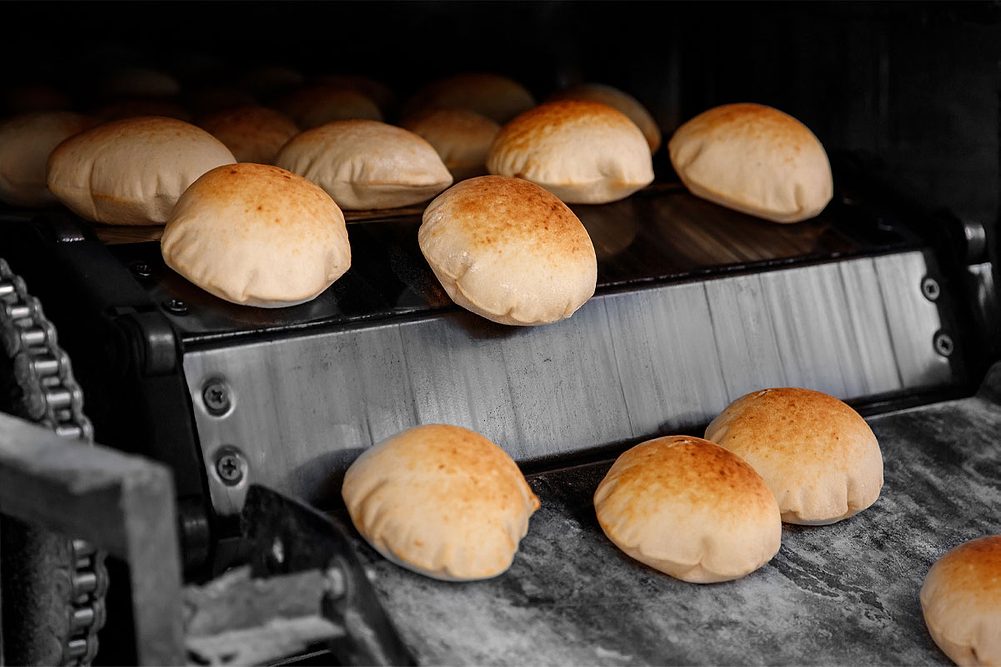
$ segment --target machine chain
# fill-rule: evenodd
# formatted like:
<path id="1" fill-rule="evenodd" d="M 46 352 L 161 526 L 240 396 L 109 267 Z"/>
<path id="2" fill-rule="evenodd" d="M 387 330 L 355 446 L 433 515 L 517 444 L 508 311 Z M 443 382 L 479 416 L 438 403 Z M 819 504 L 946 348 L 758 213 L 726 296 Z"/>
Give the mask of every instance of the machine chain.
<path id="1" fill-rule="evenodd" d="M 12 272 L 6 261 L 0 258 L 0 337 L 5 352 L 13 364 L 15 380 L 23 395 L 21 399 L 22 416 L 49 427 L 61 437 L 93 443 L 93 426 L 83 413 L 83 394 L 73 375 L 68 355 L 58 346 L 55 328 L 44 316 L 39 301 L 28 294 L 23 280 Z M 109 579 L 104 564 L 105 555 L 82 540 L 72 540 L 74 567 L 72 577 L 70 631 L 63 649 L 63 665 L 89 665 L 98 650 L 98 632 L 105 622 L 105 596 Z"/>

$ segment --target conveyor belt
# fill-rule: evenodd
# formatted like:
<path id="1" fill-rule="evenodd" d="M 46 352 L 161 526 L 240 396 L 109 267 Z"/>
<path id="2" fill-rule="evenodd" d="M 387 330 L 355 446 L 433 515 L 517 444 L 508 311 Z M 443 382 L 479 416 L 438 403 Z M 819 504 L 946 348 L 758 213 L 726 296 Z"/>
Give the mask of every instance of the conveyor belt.
<path id="1" fill-rule="evenodd" d="M 930 565 L 948 550 L 969 539 L 1001 531 L 1001 367 L 997 365 L 977 396 L 880 416 L 870 420 L 884 453 L 886 484 L 876 505 L 848 521 L 825 527 L 784 526 L 781 551 L 769 564 L 742 580 L 712 585 L 686 585 L 624 556 L 600 533 L 590 499 L 609 462 L 536 474 L 529 480 L 542 502 L 510 572 L 491 581 L 465 584 L 442 583 L 416 575 L 384 561 L 362 542 L 357 546 L 374 571 L 376 586 L 397 627 L 423 664 L 892 664 L 949 664 L 925 631 L 917 592 Z"/>
<path id="2" fill-rule="evenodd" d="M 572 207 L 592 237 L 598 259 L 598 293 L 661 281 L 674 281 L 779 265 L 802 264 L 916 248 L 920 245 L 902 222 L 882 215 L 878 221 L 867 205 L 836 200 L 819 217 L 800 223 L 784 226 L 733 211 L 692 196 L 678 184 L 655 185 L 627 199 L 610 204 Z M 134 243 L 110 246 L 117 257 L 127 265 L 145 262 L 151 275 L 142 282 L 157 303 L 179 298 L 186 304 L 183 316 L 170 315 L 173 323 L 184 339 L 193 341 L 254 333 L 276 333 L 292 328 L 354 323 L 456 309 L 426 264 L 417 244 L 420 211 L 387 211 L 384 218 L 348 224 L 353 267 L 329 289 L 309 303 L 289 308 L 265 309 L 233 305 L 208 294 L 167 268 L 162 262 L 158 243 Z M 107 228 L 97 228 L 98 235 L 107 235 Z"/>

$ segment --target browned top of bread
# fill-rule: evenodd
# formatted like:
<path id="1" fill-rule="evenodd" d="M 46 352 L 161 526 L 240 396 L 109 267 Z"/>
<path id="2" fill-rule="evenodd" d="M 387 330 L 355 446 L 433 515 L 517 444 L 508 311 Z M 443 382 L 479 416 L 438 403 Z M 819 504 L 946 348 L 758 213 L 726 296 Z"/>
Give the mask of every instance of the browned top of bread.
<path id="1" fill-rule="evenodd" d="M 240 162 L 271 163 L 284 144 L 299 132 L 298 127 L 289 117 L 275 110 L 256 106 L 243 107 L 209 114 L 201 118 L 198 124 L 226 145 L 233 153 L 235 158 Z"/>
<path id="2" fill-rule="evenodd" d="M 961 595 L 973 605 L 982 605 L 986 608 L 996 608 L 1001 601 L 1001 534 L 972 540 L 955 548 L 936 562 L 929 574 L 937 579 L 937 586 L 947 586 L 953 592 Z"/>
<path id="3" fill-rule="evenodd" d="M 662 136 L 660 130 L 651 114 L 637 99 L 626 93 L 613 87 L 601 84 L 587 83 L 577 85 L 558 92 L 551 96 L 552 101 L 569 99 L 586 100 L 605 104 L 618 110 L 626 115 L 639 127 L 650 146 L 651 152 L 656 152 L 662 142 Z"/>
<path id="4" fill-rule="evenodd" d="M 751 450 L 772 452 L 772 456 L 789 456 L 789 465 L 800 465 L 805 458 L 820 458 L 829 463 L 846 463 L 855 455 L 848 443 L 851 438 L 860 437 L 874 440 L 871 430 L 863 418 L 849 406 L 833 396 L 808 389 L 787 387 L 764 389 L 741 397 L 725 410 L 716 428 L 711 428 L 713 441 L 725 440 L 727 448 L 735 450 L 742 455 Z"/>
<path id="5" fill-rule="evenodd" d="M 313 128 L 335 120 L 359 119 L 382 120 L 382 114 L 375 102 L 363 93 L 356 90 L 330 84 L 317 83 L 303 87 L 284 96 L 276 103 L 276 107 L 288 115 L 302 128 Z"/>
<path id="6" fill-rule="evenodd" d="M 849 406 L 833 396 L 804 388 L 771 388 L 747 394 L 731 404 L 707 427 L 705 437 L 742 457 L 764 478 L 776 497 L 785 522 L 810 524 L 829 523 L 846 518 L 871 505 L 878 497 L 883 484 L 883 463 L 877 440 L 865 420 Z"/>
<path id="7" fill-rule="evenodd" d="M 774 498 L 759 475 L 742 459 L 716 444 L 700 438 L 685 436 L 668 436 L 641 443 L 620 456 L 609 473 L 615 487 L 629 488 L 630 502 L 622 508 L 622 515 L 629 519 L 643 519 L 661 512 L 664 499 L 696 505 L 711 505 L 739 515 L 773 511 Z M 607 489 L 606 493 L 615 493 L 614 489 Z"/>
<path id="8" fill-rule="evenodd" d="M 525 180 L 498 176 L 484 176 L 459 183 L 431 203 L 425 214 L 425 220 L 430 221 L 443 215 L 451 221 L 450 234 L 462 229 L 467 240 L 466 250 L 488 250 L 496 246 L 523 243 L 546 248 L 545 257 L 537 258 L 558 265 L 574 257 L 581 256 L 589 260 L 593 255 L 593 248 L 579 220 L 564 203 L 543 188 Z M 436 233 L 444 233 L 444 228 L 436 226 L 428 230 L 426 240 L 431 241 Z"/>
<path id="9" fill-rule="evenodd" d="M 736 103 L 713 108 L 695 117 L 686 124 L 690 133 L 703 133 L 710 134 L 723 130 L 727 132 L 728 136 L 743 135 L 758 140 L 767 140 L 772 147 L 782 150 L 789 150 L 796 152 L 805 148 L 812 148 L 816 141 L 815 135 L 803 124 L 791 116 L 775 108 L 753 103 Z"/>
<path id="10" fill-rule="evenodd" d="M 531 149 L 538 141 L 553 132 L 555 128 L 571 128 L 578 125 L 596 129 L 611 129 L 628 128 L 636 131 L 636 126 L 627 116 L 605 104 L 582 100 L 562 100 L 542 104 L 523 113 L 502 128 L 501 132 L 495 141 L 495 145 L 503 145 L 506 151 L 523 151 Z"/>
<path id="11" fill-rule="evenodd" d="M 504 76 L 486 73 L 465 73 L 436 81 L 424 87 L 408 101 L 403 110 L 405 117 L 426 109 L 443 108 L 460 108 L 472 110 L 490 118 L 499 123 L 503 123 L 535 105 L 535 101 L 531 94 L 520 84 Z"/>
<path id="12" fill-rule="evenodd" d="M 509 568 L 520 540 L 527 532 L 529 517 L 540 505 L 514 461 L 499 447 L 481 435 L 460 427 L 436 424 L 414 427 L 369 449 L 352 464 L 345 476 L 341 492 L 354 525 L 370 544 L 387 558 L 424 574 L 446 580 L 480 579 L 495 576 Z"/>

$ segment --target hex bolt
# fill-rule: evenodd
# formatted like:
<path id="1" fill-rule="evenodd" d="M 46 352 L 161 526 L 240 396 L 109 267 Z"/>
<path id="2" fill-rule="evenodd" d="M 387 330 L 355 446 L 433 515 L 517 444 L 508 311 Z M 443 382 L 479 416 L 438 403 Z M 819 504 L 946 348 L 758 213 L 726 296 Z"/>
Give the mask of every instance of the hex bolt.
<path id="1" fill-rule="evenodd" d="M 921 282 L 921 290 L 926 299 L 932 302 L 936 302 L 941 293 L 940 285 L 935 279 L 929 276 L 925 276 Z"/>
<path id="2" fill-rule="evenodd" d="M 240 483 L 244 477 L 244 471 L 246 464 L 241 454 L 232 450 L 228 450 L 219 456 L 214 467 L 222 482 L 228 486 L 234 486 Z"/>
<path id="3" fill-rule="evenodd" d="M 163 307 L 172 314 L 180 316 L 188 314 L 188 306 L 183 300 L 172 298 L 162 302 Z"/>
<path id="4" fill-rule="evenodd" d="M 937 332 L 933 340 L 934 347 L 937 353 L 944 357 L 949 357 L 954 351 L 954 343 L 951 337 L 947 334 L 943 332 Z"/>
<path id="5" fill-rule="evenodd" d="M 150 264 L 142 261 L 139 261 L 132 264 L 130 268 L 136 277 L 142 279 L 149 279 L 152 275 L 152 268 Z"/>
<path id="6" fill-rule="evenodd" d="M 232 405 L 229 388 L 222 380 L 216 379 L 210 381 L 204 386 L 202 394 L 204 404 L 208 412 L 214 416 L 220 416 L 228 412 Z"/>

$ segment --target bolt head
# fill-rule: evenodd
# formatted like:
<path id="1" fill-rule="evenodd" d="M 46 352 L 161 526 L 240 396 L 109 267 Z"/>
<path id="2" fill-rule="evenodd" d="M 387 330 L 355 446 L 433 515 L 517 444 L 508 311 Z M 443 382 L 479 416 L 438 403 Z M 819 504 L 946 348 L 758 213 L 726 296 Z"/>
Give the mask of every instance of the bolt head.
<path id="1" fill-rule="evenodd" d="M 955 345 L 950 335 L 940 332 L 935 335 L 933 343 L 937 353 L 944 357 L 948 357 L 952 355 L 955 349 Z"/>
<path id="2" fill-rule="evenodd" d="M 927 276 L 921 280 L 921 290 L 926 299 L 933 302 L 937 301 L 941 293 L 941 289 L 939 283 L 933 278 Z"/>
<path id="3" fill-rule="evenodd" d="M 141 279 L 147 279 L 151 277 L 152 273 L 152 268 L 149 263 L 140 261 L 141 262 L 136 262 L 131 265 L 131 269 L 134 274 L 137 277 Z"/>
<path id="4" fill-rule="evenodd" d="M 221 455 L 217 460 L 215 465 L 216 471 L 222 481 L 226 484 L 231 486 L 238 484 L 243 480 L 244 474 L 244 463 L 241 456 L 234 452 L 228 452 Z"/>
<path id="5" fill-rule="evenodd" d="M 188 314 L 188 306 L 183 300 L 172 298 L 162 302 L 163 307 L 172 314 L 182 316 Z"/>
<path id="6" fill-rule="evenodd" d="M 204 404 L 206 408 L 212 415 L 219 416 L 229 411 L 232 405 L 229 388 L 222 380 L 214 380 L 209 382 L 204 386 L 202 394 Z"/>

